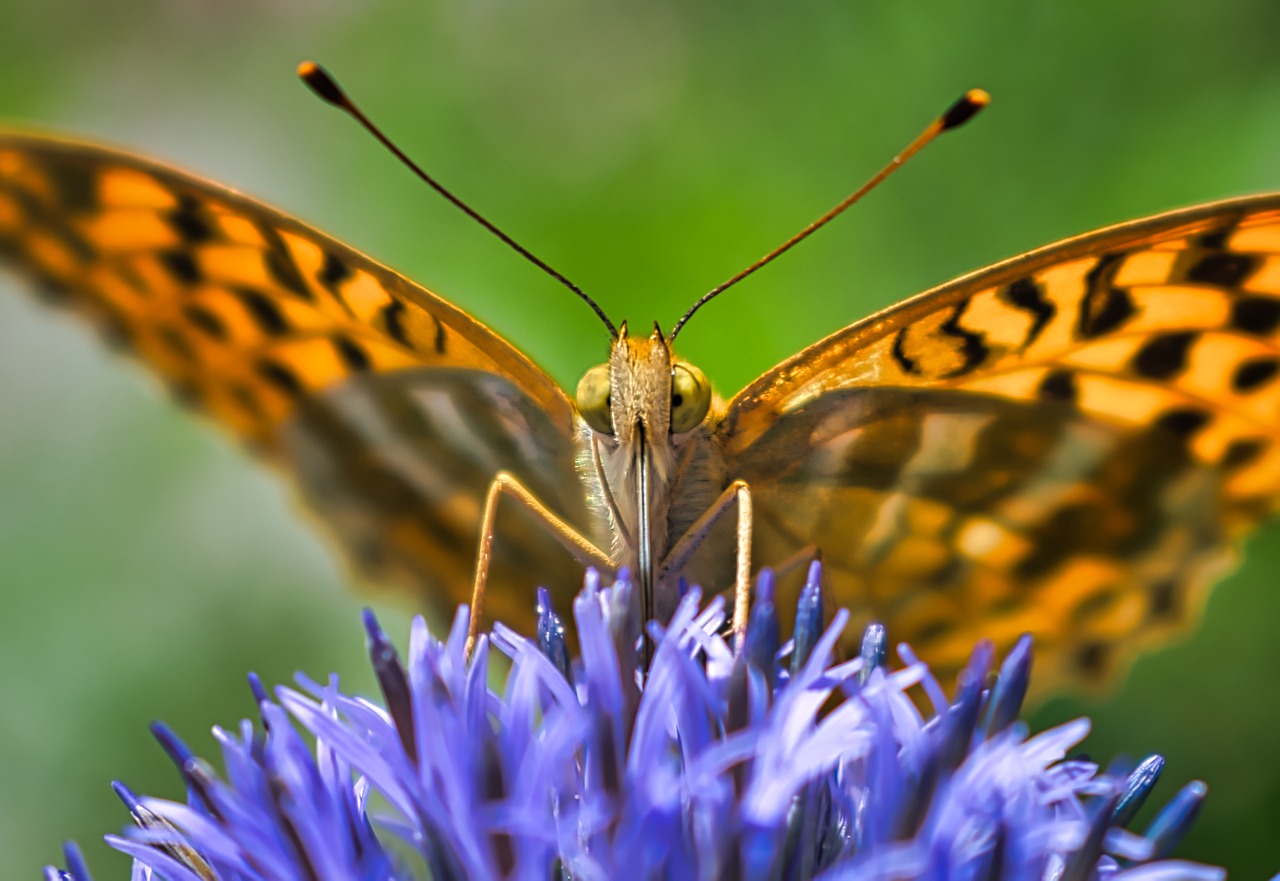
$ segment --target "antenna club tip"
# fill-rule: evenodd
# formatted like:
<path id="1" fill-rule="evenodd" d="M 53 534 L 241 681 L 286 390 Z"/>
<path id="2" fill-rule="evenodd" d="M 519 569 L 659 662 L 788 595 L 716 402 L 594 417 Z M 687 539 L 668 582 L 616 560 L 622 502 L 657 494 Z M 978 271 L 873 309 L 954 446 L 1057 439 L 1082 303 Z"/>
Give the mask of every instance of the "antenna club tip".
<path id="1" fill-rule="evenodd" d="M 967 91 L 941 116 L 942 130 L 947 130 L 955 128 L 965 123 L 990 103 L 990 94 L 984 90 L 975 88 Z"/>
<path id="2" fill-rule="evenodd" d="M 990 94 L 986 90 L 979 88 L 974 88 L 967 91 L 964 97 L 980 107 L 984 107 L 990 103 L 991 98 Z"/>
<path id="3" fill-rule="evenodd" d="M 299 64 L 296 70 L 298 76 L 316 95 L 326 102 L 345 109 L 349 104 L 348 99 L 331 75 L 319 64 L 308 60 Z"/>

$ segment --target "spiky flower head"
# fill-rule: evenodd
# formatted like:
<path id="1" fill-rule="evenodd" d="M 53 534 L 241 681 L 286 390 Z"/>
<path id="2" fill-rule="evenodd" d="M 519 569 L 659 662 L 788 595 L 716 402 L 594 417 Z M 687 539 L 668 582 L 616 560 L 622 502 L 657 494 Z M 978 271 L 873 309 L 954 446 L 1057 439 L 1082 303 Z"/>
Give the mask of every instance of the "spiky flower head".
<path id="1" fill-rule="evenodd" d="M 816 563 L 800 598 L 793 638 L 782 644 L 770 575 L 762 575 L 741 652 L 724 636 L 724 602 L 689 591 L 666 626 L 649 623 L 650 650 L 643 652 L 631 583 L 624 575 L 606 588 L 592 572 L 572 606 L 580 650 L 572 660 L 559 619 L 542 592 L 536 640 L 499 625 L 466 655 L 467 609 L 462 608 L 443 642 L 415 619 L 403 662 L 370 613 L 365 616 L 370 653 L 382 690 L 382 703 L 345 695 L 334 681 L 276 689 L 274 702 L 254 683 L 261 724 L 218 733 L 226 771 L 221 779 L 165 729 L 156 729 L 189 788 L 186 803 L 137 797 L 119 787 L 136 823 L 109 842 L 135 859 L 135 877 L 184 881 L 280 879 L 387 881 L 474 879 L 820 879 L 967 881 L 1222 881 L 1222 870 L 1167 858 L 1205 796 L 1203 784 L 1192 783 L 1175 796 L 1142 835 L 1125 829 L 1159 777 L 1162 761 L 1152 756 L 1127 773 L 1068 756 L 1089 730 L 1084 718 L 1032 736 L 1017 718 L 1031 668 L 1031 641 L 1022 639 L 995 672 L 992 647 L 980 643 L 951 696 L 906 647 L 899 647 L 902 666 L 888 667 L 884 629 L 868 627 L 860 657 L 840 662 L 834 652 L 848 613 L 840 610 L 825 629 Z M 89 881 L 81 859 L 71 850 L 66 872 L 48 868 L 45 877 Z M 489 686 L 494 649 L 511 661 L 501 692 Z M 291 720 L 310 732 L 312 748 Z"/>

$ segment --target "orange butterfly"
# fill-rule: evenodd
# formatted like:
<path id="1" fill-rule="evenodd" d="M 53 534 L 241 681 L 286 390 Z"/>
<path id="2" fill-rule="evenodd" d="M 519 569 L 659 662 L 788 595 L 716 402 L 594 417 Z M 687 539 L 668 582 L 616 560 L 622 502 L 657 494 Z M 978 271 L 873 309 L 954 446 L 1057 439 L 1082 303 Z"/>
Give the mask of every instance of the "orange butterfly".
<path id="1" fill-rule="evenodd" d="M 88 144 L 0 133 L 0 254 L 147 363 L 174 390 L 291 474 L 366 574 L 407 583 L 436 606 L 468 601 L 474 584 L 487 585 L 487 615 L 528 622 L 532 586 L 544 582 L 563 598 L 580 583 L 580 564 L 635 567 L 654 615 L 670 609 L 679 576 L 716 590 L 746 583 L 754 564 L 775 564 L 820 548 L 832 601 L 886 624 L 941 669 L 956 668 L 979 636 L 1006 644 L 1026 630 L 1037 633 L 1042 678 L 1098 679 L 1143 641 L 1189 621 L 1241 534 L 1274 509 L 1280 473 L 1280 194 L 1225 201 L 1115 226 L 1041 249 L 960 278 L 839 331 L 771 369 L 725 403 L 698 369 L 674 356 L 668 336 L 615 331 L 609 361 L 587 373 L 573 399 L 520 352 L 461 310 L 351 248 L 249 198 L 150 160 Z"/>

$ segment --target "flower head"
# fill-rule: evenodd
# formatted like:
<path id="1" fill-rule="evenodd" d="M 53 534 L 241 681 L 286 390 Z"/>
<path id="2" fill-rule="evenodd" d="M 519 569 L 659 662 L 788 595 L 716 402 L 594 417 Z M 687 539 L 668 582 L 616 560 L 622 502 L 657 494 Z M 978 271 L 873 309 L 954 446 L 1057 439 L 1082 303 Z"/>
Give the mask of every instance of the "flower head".
<path id="1" fill-rule="evenodd" d="M 825 630 L 816 563 L 800 598 L 794 636 L 782 645 L 770 575 L 762 574 L 741 652 L 723 635 L 725 604 L 690 589 L 665 627 L 650 622 L 644 651 L 629 579 L 604 587 L 593 572 L 573 605 L 580 654 L 571 660 L 558 614 L 540 592 L 537 637 L 530 640 L 500 625 L 466 657 L 467 609 L 460 610 L 443 642 L 416 619 L 403 662 L 372 616 L 365 615 L 370 653 L 383 694 L 382 706 L 303 679 L 300 689 L 278 688 L 273 701 L 254 683 L 263 729 L 245 723 L 237 734 L 219 732 L 227 775 L 220 780 L 162 727 L 156 731 L 189 787 L 187 803 L 137 797 L 119 787 L 136 824 L 111 843 L 135 858 L 135 877 L 188 881 L 259 879 L 666 879 L 939 879 L 1220 881 L 1221 869 L 1166 859 L 1205 796 L 1202 783 L 1184 787 L 1142 835 L 1125 829 L 1155 784 L 1163 762 L 1154 756 L 1127 772 L 1067 756 L 1089 730 L 1083 718 L 1031 737 L 1017 718 L 1031 667 L 1031 640 L 1021 640 L 994 674 L 992 647 L 980 643 L 951 697 L 905 646 L 898 670 L 885 666 L 886 634 L 877 625 L 867 629 L 860 657 L 840 662 L 833 653 L 848 614 L 840 610 Z M 511 660 L 502 692 L 488 686 L 494 649 Z M 88 880 L 81 860 L 69 851 L 67 872 L 46 877 Z M 313 735 L 310 750 L 289 719 Z"/>

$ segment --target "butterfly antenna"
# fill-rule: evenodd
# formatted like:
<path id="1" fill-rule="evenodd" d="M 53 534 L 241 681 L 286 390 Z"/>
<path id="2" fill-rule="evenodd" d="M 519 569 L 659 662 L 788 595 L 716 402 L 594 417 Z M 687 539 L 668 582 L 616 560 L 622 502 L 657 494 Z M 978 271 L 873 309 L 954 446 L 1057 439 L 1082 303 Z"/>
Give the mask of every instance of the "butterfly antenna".
<path id="1" fill-rule="evenodd" d="M 619 332 L 599 305 L 579 287 L 518 243 L 451 192 L 409 158 L 355 105 L 326 70 L 314 62 L 306 61 L 298 66 L 297 73 L 306 85 L 322 100 L 348 113 L 423 181 L 450 202 L 529 261 L 566 287 L 584 301 L 597 315 L 615 339 Z"/>
<path id="2" fill-rule="evenodd" d="M 827 224 L 873 189 L 941 133 L 958 127 L 966 122 L 989 103 L 990 97 L 986 91 L 972 88 L 960 97 L 947 111 L 937 118 L 902 151 L 864 185 L 778 247 L 705 294 L 681 317 L 670 333 L 672 342 L 681 329 L 700 308 L 726 290 L 771 262 Z"/>

